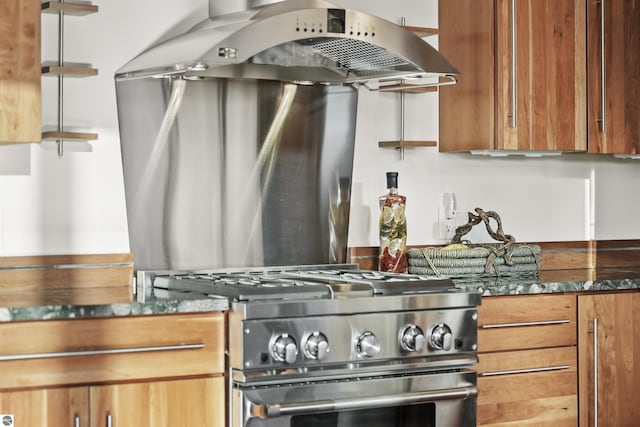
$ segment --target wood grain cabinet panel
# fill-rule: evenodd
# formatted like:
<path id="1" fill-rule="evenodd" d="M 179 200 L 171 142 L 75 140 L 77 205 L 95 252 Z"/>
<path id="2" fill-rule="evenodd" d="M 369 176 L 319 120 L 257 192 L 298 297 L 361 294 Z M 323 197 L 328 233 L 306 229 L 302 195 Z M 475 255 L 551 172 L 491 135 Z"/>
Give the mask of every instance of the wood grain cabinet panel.
<path id="1" fill-rule="evenodd" d="M 617 293 L 619 294 L 582 295 L 578 297 L 579 319 L 579 365 L 580 427 L 602 426 L 637 427 L 640 419 L 640 406 L 635 402 L 640 390 L 640 333 L 637 328 L 640 323 L 640 293 Z"/>
<path id="2" fill-rule="evenodd" d="M 66 387 L 7 392 L 0 392 L 0 414 L 13 415 L 15 427 L 51 427 L 78 426 L 91 427 L 122 426 L 151 427 L 192 426 L 207 427 L 223 427 L 225 420 L 225 382 L 223 376 L 199 378 L 91 386 Z"/>
<path id="3" fill-rule="evenodd" d="M 603 1 L 588 1 L 588 120 L 589 153 L 640 154 L 640 82 L 638 78 L 640 71 L 640 0 L 607 0 Z"/>
<path id="4" fill-rule="evenodd" d="M 440 151 L 501 150 L 549 150 L 586 151 L 586 9 L 584 0 L 439 0 L 439 50 L 461 71 L 457 85 L 440 88 Z"/>
<path id="5" fill-rule="evenodd" d="M 201 313 L 15 322 L 0 323 L 0 336 L 4 337 L 0 355 L 0 414 L 13 414 L 16 427 L 50 427 L 73 426 L 96 427 L 115 426 L 157 427 L 183 426 L 223 427 L 225 422 L 224 313 Z"/>
<path id="6" fill-rule="evenodd" d="M 39 142 L 41 138 L 41 59 L 40 0 L 1 0 L 0 5 L 0 144 L 7 143 Z"/>
<path id="7" fill-rule="evenodd" d="M 0 414 L 13 415 L 15 427 L 41 427 L 74 426 L 78 422 L 88 422 L 89 416 L 89 396 L 87 387 L 65 387 L 44 389 L 7 392 L 0 392 Z"/>
<path id="8" fill-rule="evenodd" d="M 478 426 L 578 426 L 578 408 L 576 296 L 555 294 L 493 297 L 484 298 L 478 310 L 478 390 Z"/>
<path id="9" fill-rule="evenodd" d="M 225 427 L 225 382 L 223 377 L 195 379 L 98 386 L 91 387 L 91 427 L 102 427 L 107 425 L 120 426 L 155 427 L 191 426 L 214 427 Z"/>
<path id="10" fill-rule="evenodd" d="M 486 352 L 577 345 L 576 319 L 576 300 L 574 295 L 532 295 L 530 296 L 509 296 L 485 298 L 478 310 L 478 346 L 480 352 Z"/>
<path id="11" fill-rule="evenodd" d="M 12 340 L 5 340 L 0 351 L 0 369 L 3 373 L 0 389 L 55 386 L 61 384 L 88 384 L 109 381 L 125 381 L 183 376 L 210 375 L 222 375 L 224 371 L 224 313 L 203 313 L 199 314 L 154 315 L 135 317 L 122 317 L 73 320 L 51 320 L 32 322 L 11 322 L 0 326 L 3 336 L 11 336 Z"/>
<path id="12" fill-rule="evenodd" d="M 578 414 L 577 379 L 577 354 L 576 347 L 565 347 L 501 352 L 481 355 L 478 367 L 478 385 L 481 392 L 478 398 L 478 425 L 507 426 L 511 425 L 526 426 L 576 426 Z"/>

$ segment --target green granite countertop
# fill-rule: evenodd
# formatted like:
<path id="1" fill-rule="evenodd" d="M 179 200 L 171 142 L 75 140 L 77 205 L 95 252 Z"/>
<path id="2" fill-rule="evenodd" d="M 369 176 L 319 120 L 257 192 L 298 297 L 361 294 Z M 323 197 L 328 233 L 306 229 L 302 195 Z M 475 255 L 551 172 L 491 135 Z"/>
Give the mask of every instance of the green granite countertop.
<path id="1" fill-rule="evenodd" d="M 481 293 L 483 297 L 488 296 L 520 295 L 533 294 L 558 293 L 593 292 L 629 290 L 640 290 L 640 268 L 626 268 L 559 270 L 541 271 L 536 275 L 453 279 L 457 289 L 465 291 L 476 291 Z"/>
<path id="2" fill-rule="evenodd" d="M 228 298 L 183 296 L 179 298 L 152 298 L 142 303 L 126 303 L 95 305 L 46 305 L 34 307 L 22 307 L 16 308 L 0 306 L 0 323 L 14 321 L 64 319 L 89 318 L 123 316 L 206 312 L 223 311 L 229 308 Z"/>
<path id="3" fill-rule="evenodd" d="M 457 291 L 465 292 L 469 291 L 480 292 L 483 297 L 511 295 L 557 293 L 593 292 L 631 290 L 640 290 L 640 268 L 617 268 L 611 269 L 560 270 L 556 271 L 543 271 L 533 276 L 515 276 L 454 279 Z M 0 300 L 0 323 L 14 321 L 85 318 L 182 313 L 223 311 L 229 309 L 229 301 L 225 298 L 205 298 L 191 294 L 172 294 L 161 297 L 154 297 L 143 303 L 128 303 L 97 305 L 46 305 L 34 307 L 3 307 Z"/>

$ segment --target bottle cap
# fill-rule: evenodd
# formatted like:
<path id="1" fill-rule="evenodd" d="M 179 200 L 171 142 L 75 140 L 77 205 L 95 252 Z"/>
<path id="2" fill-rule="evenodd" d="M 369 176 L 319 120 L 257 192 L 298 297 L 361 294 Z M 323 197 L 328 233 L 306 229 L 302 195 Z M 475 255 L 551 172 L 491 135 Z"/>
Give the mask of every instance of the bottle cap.
<path id="1" fill-rule="evenodd" d="M 388 172 L 386 173 L 387 183 L 387 188 L 398 188 L 398 172 Z"/>

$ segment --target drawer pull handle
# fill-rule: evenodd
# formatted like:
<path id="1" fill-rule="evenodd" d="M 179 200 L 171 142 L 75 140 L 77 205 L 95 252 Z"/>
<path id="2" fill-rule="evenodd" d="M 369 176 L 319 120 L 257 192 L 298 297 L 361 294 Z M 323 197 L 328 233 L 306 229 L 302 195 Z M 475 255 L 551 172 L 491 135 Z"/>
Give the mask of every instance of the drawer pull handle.
<path id="1" fill-rule="evenodd" d="M 84 350 L 82 351 L 56 352 L 10 355 L 0 355 L 0 361 L 5 361 L 26 360 L 46 358 L 58 358 L 82 356 L 108 355 L 115 354 L 121 354 L 138 353 L 158 351 L 187 350 L 194 349 L 202 349 L 206 346 L 203 344 L 181 344 L 177 345 L 155 346 L 115 349 Z"/>
<path id="2" fill-rule="evenodd" d="M 569 365 L 560 365 L 558 366 L 554 366 L 537 368 L 521 369 L 515 370 L 493 371 L 481 373 L 480 376 L 484 377 L 516 374 L 531 373 L 542 372 L 564 370 L 571 368 Z"/>
<path id="3" fill-rule="evenodd" d="M 563 324 L 567 324 L 572 321 L 565 319 L 563 320 L 536 321 L 530 322 L 518 322 L 512 323 L 490 324 L 482 325 L 481 328 L 486 329 L 507 328 L 512 327 L 535 326 L 556 325 Z"/>

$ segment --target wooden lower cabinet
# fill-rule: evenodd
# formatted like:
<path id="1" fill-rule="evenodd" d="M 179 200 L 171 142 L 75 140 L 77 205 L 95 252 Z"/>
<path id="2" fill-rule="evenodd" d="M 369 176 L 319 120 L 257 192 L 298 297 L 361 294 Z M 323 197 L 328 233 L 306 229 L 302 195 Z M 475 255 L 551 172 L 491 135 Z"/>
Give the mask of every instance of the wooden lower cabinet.
<path id="1" fill-rule="evenodd" d="M 224 427 L 225 419 L 225 385 L 223 377 L 211 378 L 97 386 L 90 387 L 91 414 L 91 427 L 123 426 L 150 427 L 195 426 Z M 110 425 L 108 420 L 111 416 Z"/>
<path id="2" fill-rule="evenodd" d="M 223 427 L 226 419 L 224 356 L 224 313 L 202 313 L 60 320 L 49 320 L 0 323 L 0 335 L 4 338 L 0 353 L 0 414 L 14 415 L 14 427 L 161 427 L 178 426 Z"/>
<path id="3" fill-rule="evenodd" d="M 547 349 L 514 351 L 495 353 L 480 356 L 478 384 L 479 391 L 478 402 L 478 425 L 489 426 L 576 426 L 578 413 L 576 347 L 564 347 Z M 483 359 L 490 361 L 483 364 Z"/>
<path id="4" fill-rule="evenodd" d="M 223 377 L 203 378 L 94 386 L 58 388 L 0 393 L 0 414 L 13 414 L 15 427 L 86 427 L 122 427 L 126 426 L 147 427 L 191 426 L 214 427 L 224 427 L 225 419 L 225 383 Z"/>
<path id="5" fill-rule="evenodd" d="M 613 294 L 584 295 L 578 296 L 579 321 L 578 341 L 580 370 L 579 381 L 580 403 L 580 427 L 634 427 L 640 425 L 640 406 L 635 402 L 640 392 L 640 333 L 638 327 L 640 323 L 640 293 L 617 293 Z"/>
<path id="6" fill-rule="evenodd" d="M 0 414 L 13 416 L 15 427 L 62 427 L 67 426 L 72 427 L 76 425 L 76 418 L 82 425 L 82 420 L 88 420 L 89 412 L 89 395 L 87 387 L 61 387 L 24 391 L 16 391 L 0 392 Z"/>
<path id="7" fill-rule="evenodd" d="M 534 295 L 530 296 L 509 296 L 484 298 L 478 314 L 478 379 L 477 426 L 525 426 L 572 427 L 578 426 L 578 406 L 576 300 L 575 295 Z"/>

